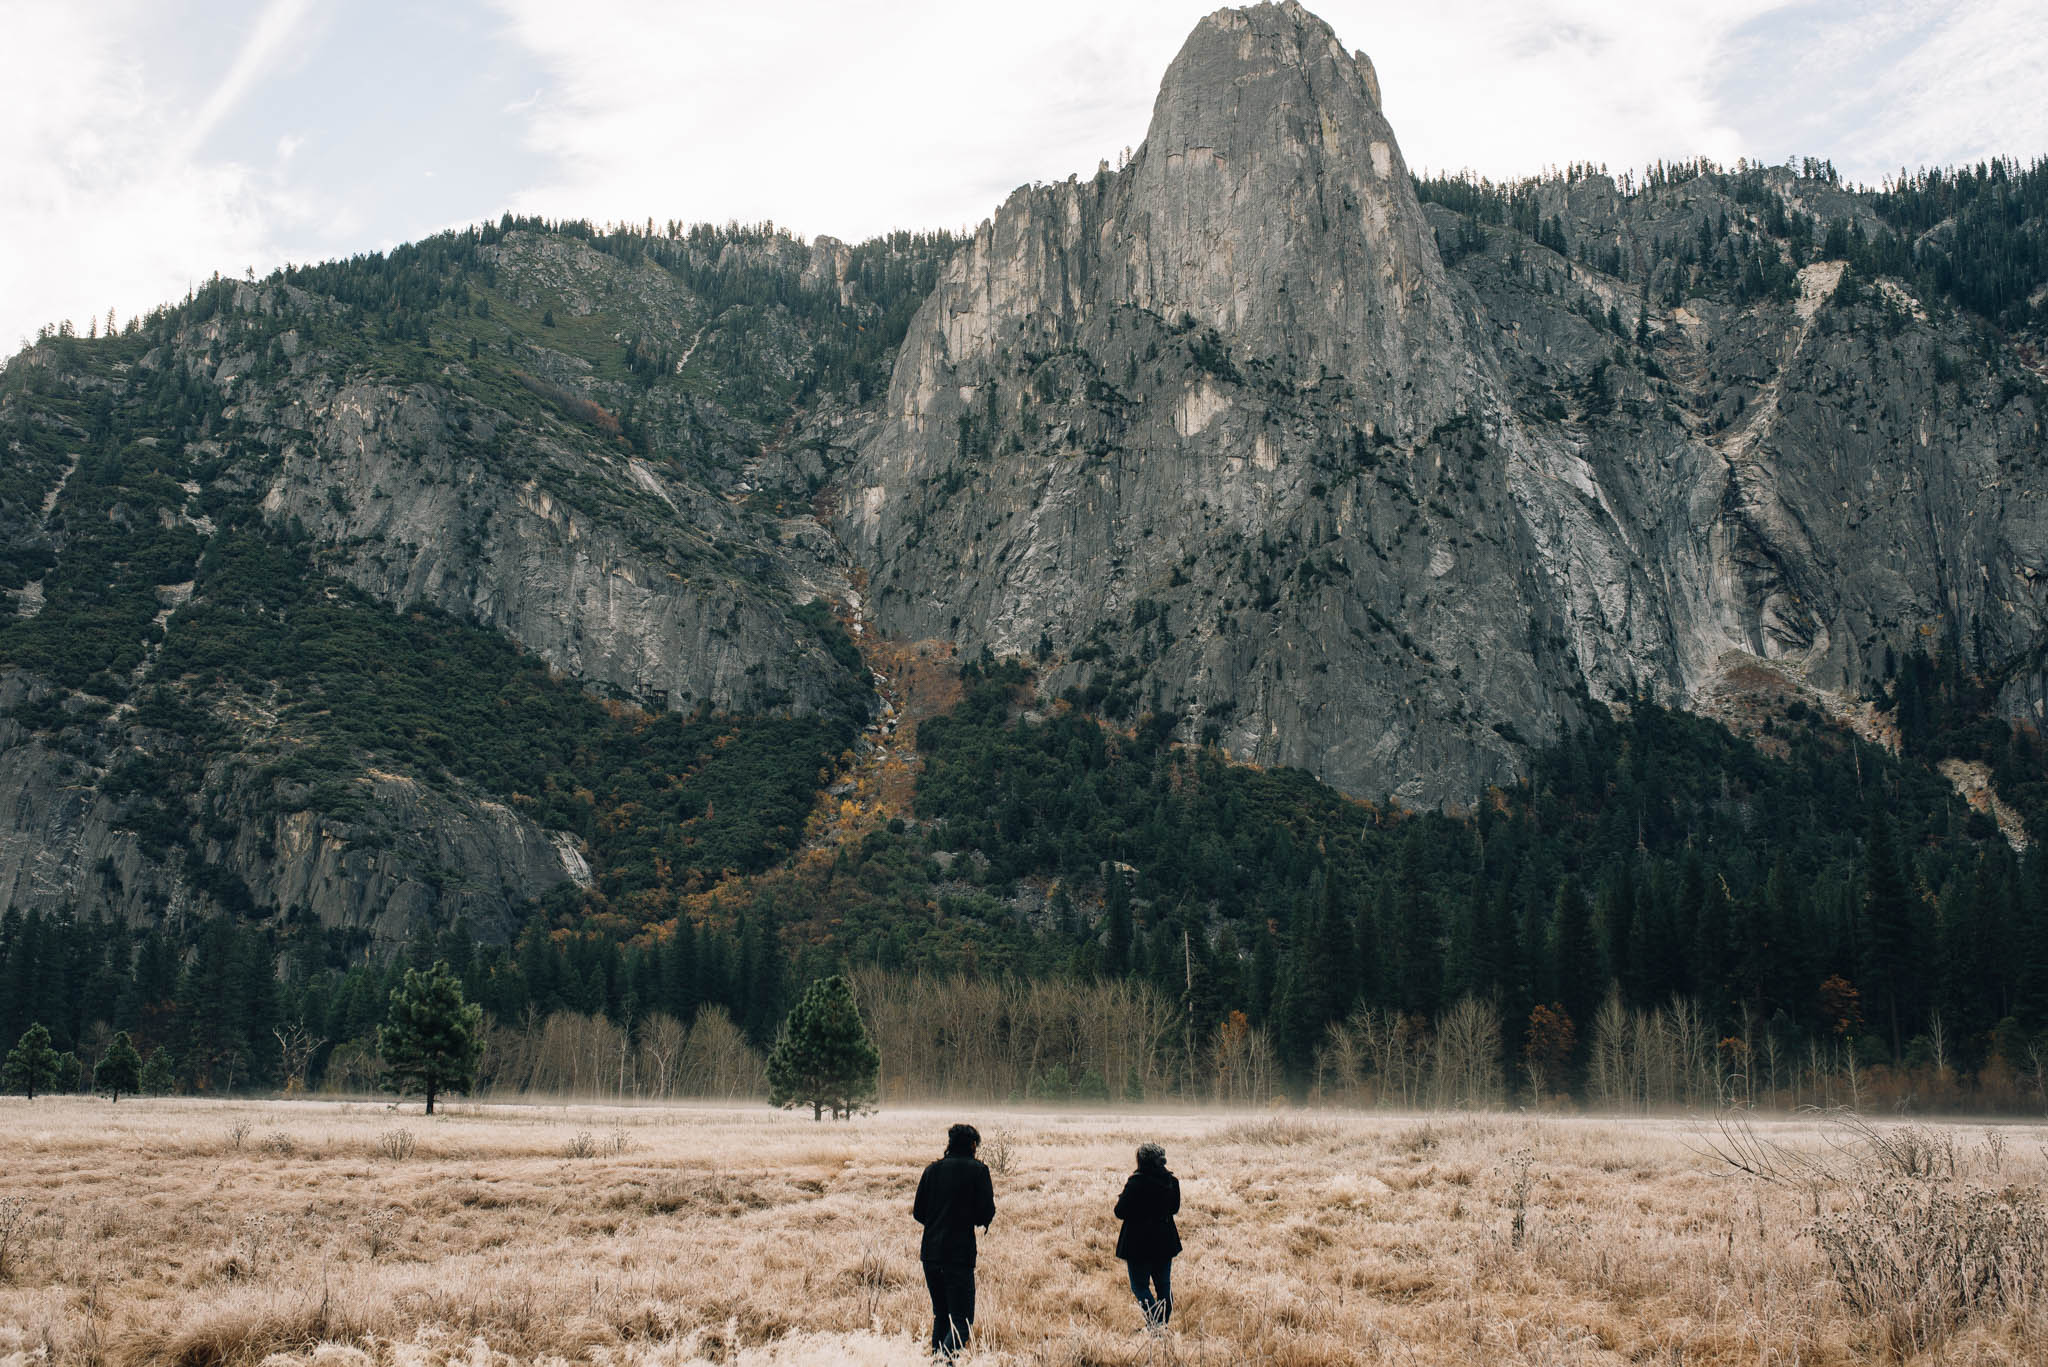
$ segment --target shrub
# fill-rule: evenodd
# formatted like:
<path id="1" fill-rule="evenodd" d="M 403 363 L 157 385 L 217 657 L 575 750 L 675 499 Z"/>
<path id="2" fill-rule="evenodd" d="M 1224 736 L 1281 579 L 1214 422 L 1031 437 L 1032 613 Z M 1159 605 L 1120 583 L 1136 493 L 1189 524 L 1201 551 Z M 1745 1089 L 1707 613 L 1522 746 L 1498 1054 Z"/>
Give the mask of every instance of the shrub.
<path id="1" fill-rule="evenodd" d="M 1871 1325 L 1881 1350 L 1899 1360 L 1937 1346 L 1972 1317 L 2022 1309 L 2048 1278 L 2048 1214 L 2037 1193 L 2009 1189 L 1997 1191 L 1934 1177 L 1893 1178 L 1852 1186 L 1847 1206 L 1815 1220 L 1810 1229 L 1846 1302 Z"/>
<path id="2" fill-rule="evenodd" d="M 413 1131 L 405 1127 L 396 1127 L 379 1135 L 376 1141 L 377 1154 L 390 1161 L 401 1162 L 413 1157 L 416 1149 L 417 1138 Z"/>

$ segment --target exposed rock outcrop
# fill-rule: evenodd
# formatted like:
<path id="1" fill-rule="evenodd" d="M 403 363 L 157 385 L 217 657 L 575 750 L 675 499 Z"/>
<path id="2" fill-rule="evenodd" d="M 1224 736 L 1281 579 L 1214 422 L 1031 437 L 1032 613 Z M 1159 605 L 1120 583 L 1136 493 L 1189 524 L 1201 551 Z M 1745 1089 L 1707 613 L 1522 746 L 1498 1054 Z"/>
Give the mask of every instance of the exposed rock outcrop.
<path id="1" fill-rule="evenodd" d="M 905 338 L 882 420 L 845 482 L 838 518 L 884 629 L 1045 658 L 1052 681 L 1125 713 L 1173 714 L 1184 739 L 1215 738 L 1243 759 L 1303 766 L 1344 789 L 1426 803 L 1470 800 L 1587 703 L 1640 692 L 1681 704 L 1712 683 L 1731 651 L 1782 662 L 1814 688 L 1855 692 L 1879 672 L 1885 651 L 1947 642 L 2003 664 L 2041 636 L 2043 524 L 2025 472 L 2042 459 L 2035 406 L 1946 393 L 1928 377 L 1933 350 L 1971 345 L 1960 324 L 1890 300 L 1839 298 L 1841 262 L 1806 265 L 1791 298 L 1649 307 L 1650 247 L 1745 207 L 1623 192 L 1603 176 L 1576 175 L 1538 208 L 1581 238 L 1580 260 L 1418 202 L 1363 54 L 1347 55 L 1327 26 L 1293 3 L 1219 11 L 1200 22 L 1165 77 L 1145 143 L 1121 172 L 1017 191 L 955 258 Z M 1450 272 L 1436 244 L 1448 232 L 1464 244 Z M 1865 312 L 1892 309 L 1882 340 Z"/>

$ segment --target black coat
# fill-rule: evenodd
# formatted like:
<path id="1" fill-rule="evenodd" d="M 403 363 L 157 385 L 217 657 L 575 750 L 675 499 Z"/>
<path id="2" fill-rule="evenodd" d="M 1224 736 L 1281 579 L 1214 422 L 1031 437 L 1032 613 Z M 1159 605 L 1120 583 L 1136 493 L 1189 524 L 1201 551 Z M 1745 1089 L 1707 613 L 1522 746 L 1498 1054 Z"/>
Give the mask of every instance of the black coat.
<path id="1" fill-rule="evenodd" d="M 913 1207 L 913 1216 L 924 1228 L 920 1252 L 921 1261 L 974 1266 L 977 1256 L 974 1226 L 988 1227 L 995 1213 L 989 1168 L 970 1156 L 950 1154 L 929 1165 L 921 1176 Z"/>
<path id="2" fill-rule="evenodd" d="M 1129 1177 L 1113 1212 L 1123 1223 L 1115 1254 L 1126 1261 L 1161 1262 L 1178 1255 L 1183 1249 L 1173 1217 L 1180 1209 L 1180 1190 L 1177 1178 L 1164 1168 L 1138 1170 Z"/>

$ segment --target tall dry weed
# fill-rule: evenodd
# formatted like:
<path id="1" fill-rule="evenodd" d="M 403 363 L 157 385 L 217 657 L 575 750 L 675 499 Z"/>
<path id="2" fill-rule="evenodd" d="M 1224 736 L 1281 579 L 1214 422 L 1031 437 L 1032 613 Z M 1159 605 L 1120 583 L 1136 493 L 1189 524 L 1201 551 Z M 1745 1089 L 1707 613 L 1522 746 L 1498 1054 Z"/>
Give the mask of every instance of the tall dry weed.
<path id="1" fill-rule="evenodd" d="M 325 1289 L 271 1296 L 259 1301 L 194 1308 L 166 1324 L 130 1333 L 107 1353 L 108 1367 L 235 1367 L 259 1363 L 275 1354 L 310 1351 L 320 1345 L 361 1339 L 370 1329 L 364 1318 L 341 1307 Z"/>
<path id="2" fill-rule="evenodd" d="M 1879 1349 L 1898 1360 L 1937 1347 L 1971 1319 L 2007 1313 L 2027 1314 L 2042 1296 L 2048 1273 L 2048 1214 L 2037 1191 L 1995 1190 L 1924 1174 L 1919 1178 L 1890 1176 L 1849 1186 L 1846 1206 L 1813 1222 L 1810 1229 L 1846 1302 L 1870 1324 Z"/>
<path id="3" fill-rule="evenodd" d="M 417 1150 L 417 1136 L 410 1128 L 400 1126 L 381 1132 L 376 1141 L 376 1152 L 390 1162 L 403 1162 L 412 1158 Z"/>
<path id="4" fill-rule="evenodd" d="M 1323 1143 L 1334 1136 L 1336 1130 L 1327 1123 L 1289 1115 L 1272 1115 L 1260 1119 L 1237 1122 L 1219 1127 L 1210 1137 L 1217 1143 L 1253 1146 L 1271 1146 L 1282 1147 Z"/>
<path id="5" fill-rule="evenodd" d="M 0 1199 L 0 1282 L 11 1280 L 28 1230 L 31 1211 L 27 1197 L 13 1196 Z"/>
<path id="6" fill-rule="evenodd" d="M 2048 1206 L 2039 1185 L 1990 1187 L 1973 1180 L 1973 1174 L 2002 1175 L 2006 1161 L 2005 1136 L 1992 1130 L 1976 1148 L 1966 1144 L 1954 1129 L 1927 1125 L 1881 1125 L 1850 1111 L 1826 1115 L 1820 1151 L 1804 1152 L 1763 1136 L 1749 1116 L 1724 1113 L 1702 1147 L 1725 1165 L 1760 1181 L 1798 1188 L 1812 1204 L 1813 1216 L 1804 1229 L 1818 1248 L 1834 1284 L 1881 1354 L 1898 1361 L 1940 1347 L 1972 1320 L 2038 1315 L 2048 1283 Z"/>
<path id="7" fill-rule="evenodd" d="M 1017 1143 L 1015 1133 L 1006 1127 L 992 1129 L 981 1148 L 980 1156 L 996 1178 L 1008 1177 L 1014 1171 L 1017 1154 Z"/>
<path id="8" fill-rule="evenodd" d="M 1526 1147 L 1511 1153 L 1505 1164 L 1508 1176 L 1506 1204 L 1510 1215 L 1509 1243 L 1511 1248 L 1520 1250 L 1526 1237 L 1528 1202 L 1533 1183 L 1532 1171 L 1534 1152 Z"/>

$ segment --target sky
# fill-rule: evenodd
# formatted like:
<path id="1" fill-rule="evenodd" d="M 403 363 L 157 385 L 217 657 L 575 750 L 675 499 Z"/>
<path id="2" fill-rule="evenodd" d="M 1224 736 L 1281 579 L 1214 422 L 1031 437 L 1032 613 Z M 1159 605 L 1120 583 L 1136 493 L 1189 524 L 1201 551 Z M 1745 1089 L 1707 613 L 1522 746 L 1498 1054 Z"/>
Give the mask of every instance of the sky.
<path id="1" fill-rule="evenodd" d="M 971 228 L 1020 183 L 1084 174 L 1142 141 L 1160 75 L 1209 4 L 1150 0 L 1036 0 L 1027 6 L 936 0 L 432 0 L 0 0 L 0 355 L 57 321 L 127 320 L 211 277 L 371 251 L 510 211 L 606 221 L 762 221 L 854 241 L 892 228 Z M 1822 156 L 1866 184 L 1919 166 L 2048 154 L 2048 4 L 2041 0 L 1434 0 L 1329 0 L 1309 5 L 1376 65 L 1386 111 L 1412 168 L 1511 178 L 1582 160 L 1620 169 L 1702 153 L 1724 162 Z"/>

